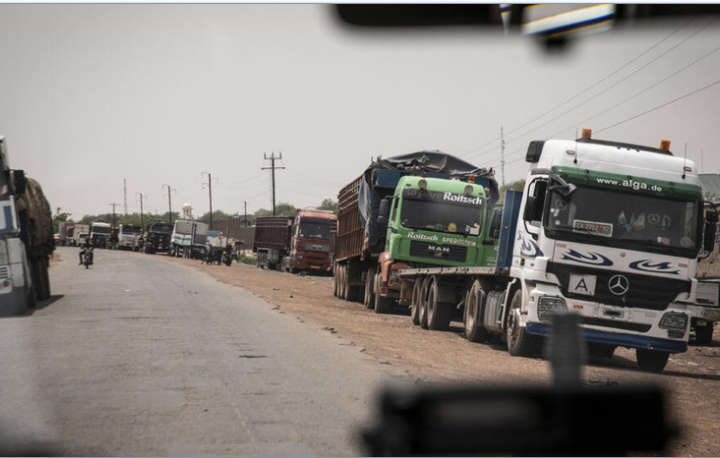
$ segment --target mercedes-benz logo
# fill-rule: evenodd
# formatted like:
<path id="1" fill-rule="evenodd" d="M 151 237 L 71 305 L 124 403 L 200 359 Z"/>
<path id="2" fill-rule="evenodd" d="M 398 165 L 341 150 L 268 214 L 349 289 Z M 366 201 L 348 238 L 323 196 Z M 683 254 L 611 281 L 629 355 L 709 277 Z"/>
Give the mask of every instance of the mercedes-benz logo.
<path id="1" fill-rule="evenodd" d="M 611 293 L 615 295 L 620 296 L 626 294 L 629 289 L 629 283 L 628 279 L 624 276 L 619 274 L 612 276 L 608 282 L 608 287 Z"/>

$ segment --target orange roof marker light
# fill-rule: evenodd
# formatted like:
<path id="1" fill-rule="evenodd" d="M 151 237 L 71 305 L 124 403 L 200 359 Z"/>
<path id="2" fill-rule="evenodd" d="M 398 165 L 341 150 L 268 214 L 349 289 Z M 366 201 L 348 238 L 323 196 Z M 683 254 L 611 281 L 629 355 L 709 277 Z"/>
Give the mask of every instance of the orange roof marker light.
<path id="1" fill-rule="evenodd" d="M 590 129 L 583 129 L 582 131 L 581 138 L 587 140 L 591 139 L 592 137 L 592 130 Z"/>
<path id="2" fill-rule="evenodd" d="M 669 151 L 671 142 L 668 140 L 661 140 L 659 148 L 663 150 Z"/>

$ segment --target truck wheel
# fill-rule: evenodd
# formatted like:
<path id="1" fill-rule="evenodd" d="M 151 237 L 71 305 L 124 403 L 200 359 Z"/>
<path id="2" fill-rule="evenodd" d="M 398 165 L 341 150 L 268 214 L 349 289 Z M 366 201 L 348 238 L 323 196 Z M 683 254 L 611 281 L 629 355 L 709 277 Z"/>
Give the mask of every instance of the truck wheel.
<path id="1" fill-rule="evenodd" d="M 521 326 L 521 316 L 522 292 L 519 288 L 514 294 L 511 302 L 506 324 L 506 333 L 508 350 L 511 356 L 531 356 L 537 353 L 539 349 L 539 338 L 533 335 L 527 334 L 524 327 Z"/>
<path id="2" fill-rule="evenodd" d="M 427 329 L 428 327 L 428 322 L 427 297 L 430 279 L 431 278 L 427 277 L 423 279 L 420 291 L 419 304 L 418 302 L 419 311 L 418 315 L 419 320 L 419 324 L 422 328 Z"/>
<path id="3" fill-rule="evenodd" d="M 379 313 L 384 314 L 392 312 L 394 300 L 392 298 L 382 297 L 380 293 L 380 288 L 382 280 L 382 277 L 379 271 L 375 276 L 375 301 L 374 305 L 375 313 Z"/>
<path id="4" fill-rule="evenodd" d="M 636 351 L 636 357 L 639 368 L 643 371 L 647 372 L 660 373 L 665 367 L 671 354 L 667 352 L 637 348 Z"/>
<path id="5" fill-rule="evenodd" d="M 339 297 L 338 291 L 339 289 L 339 265 L 335 264 L 333 271 L 333 294 L 335 297 Z"/>
<path id="6" fill-rule="evenodd" d="M 483 295 L 483 291 L 479 281 L 476 280 L 471 287 L 466 297 L 464 312 L 464 324 L 465 336 L 468 341 L 481 343 L 488 340 L 489 334 L 485 328 L 479 326 L 481 306 L 480 300 Z"/>
<path id="7" fill-rule="evenodd" d="M 449 327 L 452 315 L 452 308 L 449 304 L 443 303 L 438 301 L 439 291 L 439 287 L 437 283 L 437 279 L 433 278 L 430 282 L 426 301 L 428 329 L 440 331 L 445 331 L 449 329 Z"/>
<path id="8" fill-rule="evenodd" d="M 374 293 L 374 286 L 375 276 L 373 270 L 368 270 L 366 274 L 365 290 L 364 301 L 364 305 L 366 309 L 373 309 L 374 307 L 375 296 Z"/>
<path id="9" fill-rule="evenodd" d="M 709 345 L 712 343 L 712 339 L 714 328 L 714 322 L 710 321 L 703 325 L 694 325 L 696 336 L 696 343 L 700 345 Z"/>
<path id="10" fill-rule="evenodd" d="M 411 307 L 411 320 L 414 325 L 419 325 L 420 323 L 421 294 L 422 290 L 423 277 L 419 277 L 414 284 L 412 298 Z"/>
<path id="11" fill-rule="evenodd" d="M 347 296 L 346 269 L 346 265 L 342 265 L 340 270 L 340 274 L 339 297 L 344 300 L 346 300 Z"/>

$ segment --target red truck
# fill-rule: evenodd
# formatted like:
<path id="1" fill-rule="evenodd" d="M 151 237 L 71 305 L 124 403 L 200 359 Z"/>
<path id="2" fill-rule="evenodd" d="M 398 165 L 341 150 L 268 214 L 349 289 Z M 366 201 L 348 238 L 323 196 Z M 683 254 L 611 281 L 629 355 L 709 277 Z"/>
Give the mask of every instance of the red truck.
<path id="1" fill-rule="evenodd" d="M 330 259 L 330 245 L 331 233 L 337 228 L 337 218 L 332 211 L 309 209 L 297 209 L 293 223 L 291 233 L 289 252 L 285 259 L 284 270 L 293 273 L 299 271 L 332 272 L 332 265 Z"/>
<path id="2" fill-rule="evenodd" d="M 253 249 L 257 256 L 257 263 L 258 267 L 287 271 L 294 273 L 299 271 L 332 272 L 332 266 L 330 259 L 330 235 L 336 226 L 336 218 L 333 212 L 329 211 L 310 209 L 298 209 L 294 218 L 281 216 L 265 217 L 257 217 Z"/>

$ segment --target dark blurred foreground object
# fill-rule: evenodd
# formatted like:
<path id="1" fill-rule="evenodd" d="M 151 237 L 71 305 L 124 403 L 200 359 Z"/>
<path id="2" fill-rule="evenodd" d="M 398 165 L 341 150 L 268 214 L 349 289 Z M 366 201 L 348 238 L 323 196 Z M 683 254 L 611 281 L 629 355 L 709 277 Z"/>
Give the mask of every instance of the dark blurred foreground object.
<path id="1" fill-rule="evenodd" d="M 553 375 L 554 387 L 494 387 L 424 387 L 411 390 L 396 388 L 387 389 L 380 395 L 380 423 L 362 434 L 368 455 L 379 456 L 512 454 L 517 455 L 594 455 L 617 456 L 632 452 L 663 451 L 669 439 L 675 435 L 677 429 L 665 418 L 663 392 L 656 386 L 621 387 L 617 386 L 582 388 L 580 377 L 586 354 L 586 343 L 581 337 L 578 314 L 570 312 L 562 312 L 551 315 L 552 330 L 545 348 Z"/>
<path id="2" fill-rule="evenodd" d="M 474 26 L 484 26 L 485 30 L 503 30 L 536 37 L 548 50 L 563 49 L 572 38 L 610 30 L 624 25 L 646 23 L 655 20 L 675 19 L 686 16 L 720 15 L 720 5 L 716 4 L 508 4 L 499 5 L 445 4 L 388 5 L 383 4 L 344 4 L 335 6 L 342 21 L 353 26 L 380 27 Z"/>
<path id="3" fill-rule="evenodd" d="M 502 25 L 500 4 L 348 4 L 347 4 L 335 5 L 340 18 L 348 24 L 356 26 L 389 27 L 428 26 L 482 25 Z M 671 18 L 687 16 L 720 15 L 720 4 L 616 4 L 614 8 L 614 17 L 617 22 Z M 520 25 L 527 21 L 528 13 L 539 6 L 543 7 L 551 5 L 509 4 L 502 8 L 503 13 L 509 13 L 509 24 Z M 585 7 L 593 5 L 582 4 L 576 5 L 565 5 L 568 6 Z"/>
<path id="4" fill-rule="evenodd" d="M 612 386 L 599 388 L 570 389 L 518 388 L 420 388 L 409 391 L 388 389 L 381 396 L 380 422 L 362 434 L 369 456 L 468 455 L 509 454 L 526 456 L 553 455 L 588 455 L 619 456 L 629 452 L 661 452 L 676 430 L 665 418 L 663 394 L 659 388 L 653 386 L 623 387 Z"/>

